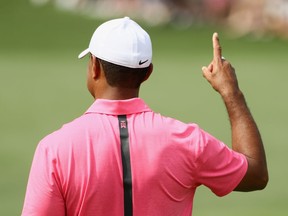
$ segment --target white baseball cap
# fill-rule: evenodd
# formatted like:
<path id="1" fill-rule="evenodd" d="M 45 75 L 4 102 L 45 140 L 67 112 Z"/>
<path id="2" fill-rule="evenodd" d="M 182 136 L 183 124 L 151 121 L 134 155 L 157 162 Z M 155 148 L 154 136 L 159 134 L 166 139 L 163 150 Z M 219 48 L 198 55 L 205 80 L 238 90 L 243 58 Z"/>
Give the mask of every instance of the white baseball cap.
<path id="1" fill-rule="evenodd" d="M 90 41 L 89 47 L 85 50 L 79 54 L 78 58 L 82 58 L 89 53 L 101 59 L 111 63 L 131 68 L 143 68 L 147 67 L 151 64 L 152 60 L 152 44 L 149 36 L 147 32 L 140 27 L 136 22 L 132 20 L 128 17 L 123 17 L 125 18 L 114 19 L 106 22 L 99 26 L 95 31 Z"/>

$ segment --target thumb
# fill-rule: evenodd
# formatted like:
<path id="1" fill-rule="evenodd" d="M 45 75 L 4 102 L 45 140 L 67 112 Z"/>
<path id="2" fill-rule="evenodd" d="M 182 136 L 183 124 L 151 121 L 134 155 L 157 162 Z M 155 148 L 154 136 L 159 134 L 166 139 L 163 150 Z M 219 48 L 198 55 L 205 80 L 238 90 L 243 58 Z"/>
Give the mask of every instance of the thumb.
<path id="1" fill-rule="evenodd" d="M 205 66 L 203 66 L 202 69 L 202 73 L 204 77 L 208 80 L 210 80 L 211 75 L 211 71 L 209 70 L 210 69 Z"/>

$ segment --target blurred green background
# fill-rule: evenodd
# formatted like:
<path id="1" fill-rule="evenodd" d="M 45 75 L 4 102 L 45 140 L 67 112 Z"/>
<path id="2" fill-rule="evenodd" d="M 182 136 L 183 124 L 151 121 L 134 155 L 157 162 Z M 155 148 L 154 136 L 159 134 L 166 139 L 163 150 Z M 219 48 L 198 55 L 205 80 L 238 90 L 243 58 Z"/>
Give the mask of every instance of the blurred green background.
<path id="1" fill-rule="evenodd" d="M 153 27 L 143 25 L 153 40 L 153 52 L 154 72 L 151 78 L 142 87 L 141 97 L 157 112 L 180 119 L 185 122 L 196 122 L 203 128 L 229 145 L 230 137 L 228 117 L 220 97 L 213 90 L 202 76 L 201 67 L 210 63 L 212 54 L 211 36 L 214 31 L 219 31 L 224 56 L 235 66 L 241 89 L 245 94 L 248 103 L 261 131 L 266 148 L 270 174 L 270 182 L 264 191 L 248 193 L 235 192 L 223 198 L 218 198 L 204 187 L 200 187 L 196 194 L 194 205 L 194 216 L 220 215 L 224 216 L 251 215 L 255 216 L 288 215 L 288 166 L 288 135 L 287 117 L 288 103 L 287 99 L 288 59 L 288 42 L 275 38 L 264 38 L 257 40 L 249 36 L 236 39 L 231 39 L 224 29 L 219 26 L 195 25 L 182 30 L 169 25 Z M 103 20 L 94 20 L 79 14 L 74 14 L 57 10 L 51 5 L 40 7 L 33 6 L 26 0 L 0 0 L 0 168 L 1 172 L 0 185 L 0 215 L 20 215 L 23 203 L 30 166 L 36 145 L 43 137 L 82 114 L 94 102 L 86 89 L 86 79 L 87 59 L 79 61 L 76 56 L 87 47 L 91 36 L 95 29 Z"/>

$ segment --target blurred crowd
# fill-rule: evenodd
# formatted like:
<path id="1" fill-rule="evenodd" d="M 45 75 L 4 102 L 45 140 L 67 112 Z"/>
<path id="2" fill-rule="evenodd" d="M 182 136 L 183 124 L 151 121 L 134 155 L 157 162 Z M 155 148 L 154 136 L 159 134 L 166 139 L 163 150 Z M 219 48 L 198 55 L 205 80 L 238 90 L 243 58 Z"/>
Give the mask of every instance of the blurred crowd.
<path id="1" fill-rule="evenodd" d="M 281 37 L 288 38 L 288 0 L 29 0 L 36 5 L 43 5 L 51 2 L 61 9 L 80 12 L 92 17 L 99 18 L 119 17 L 127 15 L 134 18 L 143 20 L 151 25 L 157 25 L 171 23 L 179 27 L 187 27 L 196 23 L 220 24 L 231 30 L 235 36 L 252 35 L 259 37 L 266 35 L 276 35 Z"/>

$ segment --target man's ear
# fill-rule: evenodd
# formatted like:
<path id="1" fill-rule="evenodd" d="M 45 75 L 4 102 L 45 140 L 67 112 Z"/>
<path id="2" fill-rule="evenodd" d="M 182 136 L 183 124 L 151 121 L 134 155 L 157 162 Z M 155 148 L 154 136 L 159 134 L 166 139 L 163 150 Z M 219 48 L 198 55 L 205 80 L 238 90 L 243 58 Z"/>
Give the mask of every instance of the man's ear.
<path id="1" fill-rule="evenodd" d="M 153 65 L 152 62 L 149 66 L 148 70 L 144 79 L 143 82 L 147 80 L 149 78 L 153 71 Z"/>
<path id="2" fill-rule="evenodd" d="M 95 56 L 91 55 L 92 67 L 92 78 L 95 80 L 99 78 L 100 76 L 101 70 L 101 66 L 99 61 Z"/>

